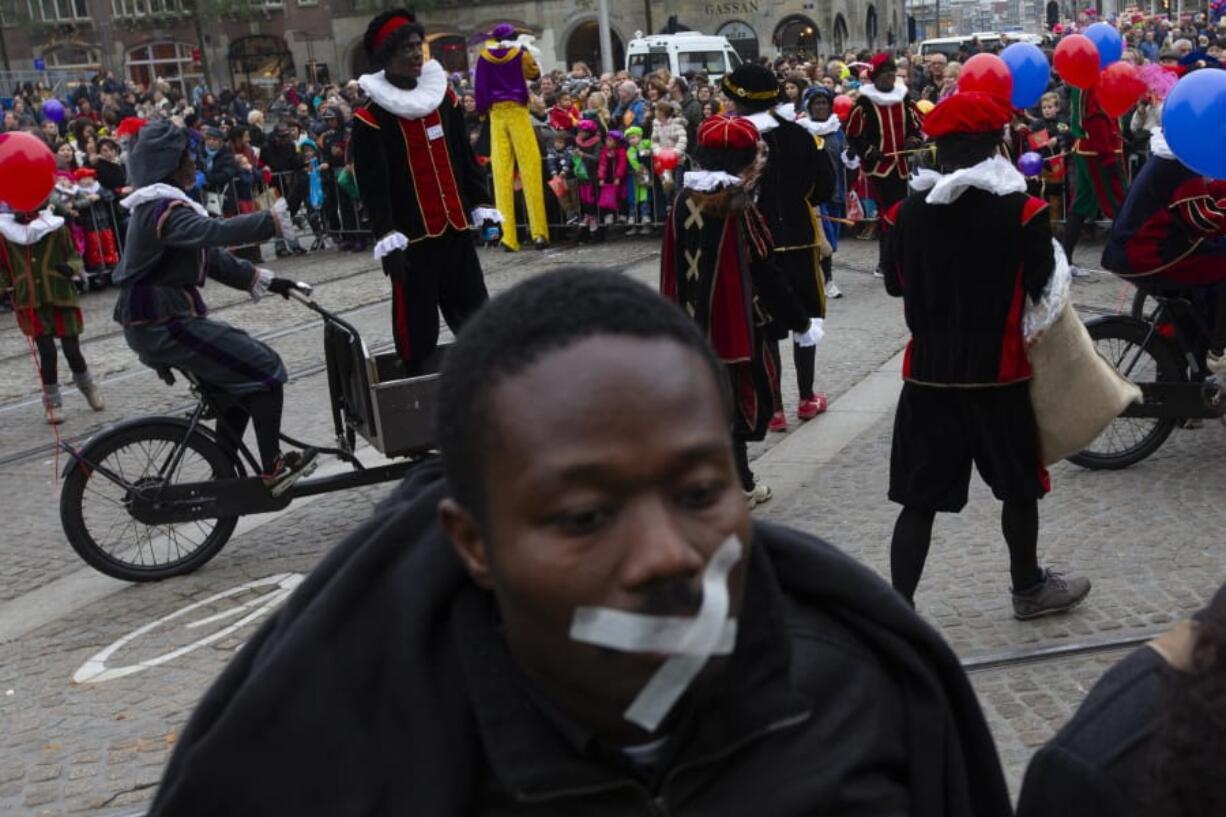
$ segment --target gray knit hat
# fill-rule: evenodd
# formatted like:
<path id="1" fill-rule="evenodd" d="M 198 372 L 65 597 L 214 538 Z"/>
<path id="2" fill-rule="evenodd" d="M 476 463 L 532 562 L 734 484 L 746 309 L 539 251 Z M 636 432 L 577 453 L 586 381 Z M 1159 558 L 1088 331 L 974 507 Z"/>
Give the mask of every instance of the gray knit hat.
<path id="1" fill-rule="evenodd" d="M 185 131 L 168 120 L 155 120 L 142 127 L 137 134 L 135 144 L 130 150 L 128 162 L 130 178 L 134 185 L 140 187 L 163 181 L 178 169 L 187 145 L 187 137 Z"/>

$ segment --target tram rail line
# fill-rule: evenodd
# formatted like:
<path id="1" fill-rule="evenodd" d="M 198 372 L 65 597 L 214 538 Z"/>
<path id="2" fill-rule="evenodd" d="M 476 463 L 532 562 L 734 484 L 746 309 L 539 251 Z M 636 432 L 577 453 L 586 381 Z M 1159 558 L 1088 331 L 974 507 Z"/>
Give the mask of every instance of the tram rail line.
<path id="1" fill-rule="evenodd" d="M 122 336 L 123 331 L 120 327 L 116 329 L 82 336 L 81 345 L 83 349 L 93 344 Z M 368 267 L 346 273 L 330 278 L 322 279 L 311 286 L 320 286 L 342 281 L 375 271 L 377 267 Z M 215 307 L 210 307 L 209 312 L 211 317 L 236 307 L 251 304 L 250 298 L 241 297 L 233 301 L 221 304 Z M 24 360 L 29 357 L 29 353 L 24 349 L 20 352 L 0 357 L 0 366 L 17 361 Z"/>
<path id="2" fill-rule="evenodd" d="M 0 468 L 16 465 L 42 457 L 54 452 L 56 444 L 45 443 L 0 456 Z M 267 342 L 323 327 L 317 316 L 312 316 L 301 322 L 264 333 L 253 335 L 258 339 Z M 374 310 L 387 308 L 390 293 L 378 300 L 338 311 L 337 315 L 347 318 Z M 102 386 L 138 377 L 157 376 L 152 369 L 140 365 L 132 369 L 101 380 Z M 289 372 L 289 383 L 326 371 L 325 363 L 321 362 L 297 368 Z M 0 406 L 0 416 L 37 404 L 41 398 L 34 396 L 5 404 Z M 659 254 L 659 250 L 650 250 L 627 258 L 619 266 L 627 268 Z M 373 267 L 360 270 L 315 283 L 314 287 L 371 272 Z M 487 281 L 495 281 L 512 272 L 513 265 L 489 271 L 486 276 Z M 195 404 L 194 400 L 167 409 L 162 413 L 173 414 L 189 411 Z M 95 428 L 63 440 L 71 443 L 86 439 L 101 428 Z M 370 349 L 374 354 L 390 350 L 393 344 L 371 345 Z M 243 303 L 239 301 L 222 307 L 215 311 Z M 445 324 L 440 318 L 440 328 L 445 330 Z"/>
<path id="3" fill-rule="evenodd" d="M 1170 625 L 1153 631 L 1093 639 L 1058 643 L 1025 650 L 1009 650 L 966 657 L 959 659 L 963 669 L 969 674 L 1009 668 L 1028 664 L 1046 662 L 1135 649 L 1167 631 Z"/>
<path id="4" fill-rule="evenodd" d="M 17 465 L 46 456 L 54 452 L 57 444 L 48 442 L 0 457 L 0 468 Z M 271 340 L 323 326 L 317 319 L 257 336 L 261 340 Z M 326 371 L 326 364 L 322 361 L 288 371 L 288 382 L 292 383 Z M 102 381 L 103 385 L 107 383 L 139 376 L 157 376 L 152 369 L 142 367 Z M 174 415 L 189 412 L 198 402 L 193 399 L 156 412 L 160 414 Z M 337 314 L 347 316 L 385 307 L 385 300 L 363 305 Z M 69 437 L 64 437 L 62 441 L 74 444 L 99 432 L 106 425 Z M 0 407 L 0 414 L 28 406 L 31 400 Z M 371 353 L 380 353 L 390 350 L 394 344 L 385 343 L 369 346 Z M 38 402 L 38 397 L 31 402 Z"/>

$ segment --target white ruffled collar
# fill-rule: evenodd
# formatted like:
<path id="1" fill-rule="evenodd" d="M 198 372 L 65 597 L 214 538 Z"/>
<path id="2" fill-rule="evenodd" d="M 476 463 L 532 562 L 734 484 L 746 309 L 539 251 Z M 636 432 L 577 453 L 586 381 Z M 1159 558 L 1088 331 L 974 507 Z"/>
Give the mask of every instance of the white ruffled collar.
<path id="1" fill-rule="evenodd" d="M 882 92 L 870 83 L 862 85 L 859 89 L 860 94 L 879 106 L 891 106 L 901 103 L 905 98 L 908 92 L 907 86 L 901 80 L 897 80 L 894 89 L 889 92 Z"/>
<path id="2" fill-rule="evenodd" d="M 1178 160 L 1165 138 L 1162 128 L 1158 127 L 1150 131 L 1149 146 L 1152 153 L 1161 158 L 1171 160 Z"/>
<path id="3" fill-rule="evenodd" d="M 760 135 L 765 133 L 779 126 L 779 120 L 773 115 L 771 110 L 767 110 L 751 114 L 743 117 L 751 122 L 757 129 Z"/>
<path id="4" fill-rule="evenodd" d="M 447 73 L 436 59 L 425 62 L 416 86 L 412 89 L 400 89 L 387 80 L 384 71 L 361 76 L 358 81 L 359 85 L 375 103 L 385 110 L 405 119 L 419 119 L 428 115 L 437 109 L 445 97 L 448 85 Z"/>
<path id="5" fill-rule="evenodd" d="M 791 102 L 786 102 L 778 105 L 774 108 L 774 112 L 779 116 L 789 122 L 797 120 L 797 114 L 795 104 Z"/>
<path id="6" fill-rule="evenodd" d="M 713 171 L 693 170 L 685 173 L 683 183 L 684 188 L 700 192 L 709 192 L 733 186 L 738 186 L 744 183 L 743 179 L 723 171 Z"/>
<path id="7" fill-rule="evenodd" d="M 129 210 L 134 210 L 137 206 L 152 201 L 169 198 L 185 203 L 202 217 L 209 218 L 210 214 L 200 203 L 190 197 L 182 190 L 171 185 L 159 182 L 139 188 L 120 200 L 120 205 Z"/>
<path id="8" fill-rule="evenodd" d="M 797 120 L 797 124 L 801 125 L 812 134 L 816 136 L 826 136 L 839 130 L 841 126 L 841 122 L 836 114 L 831 114 L 827 120 L 820 122 L 816 122 L 807 118 Z"/>
<path id="9" fill-rule="evenodd" d="M 929 191 L 925 199 L 929 204 L 949 204 L 956 200 L 967 189 L 972 187 L 1002 196 L 1027 190 L 1026 180 L 1018 170 L 1004 157 L 996 155 L 971 167 L 944 174 L 928 169 L 920 169 L 910 183 L 911 188 L 917 191 Z"/>
<path id="10" fill-rule="evenodd" d="M 13 213 L 6 213 L 0 214 L 0 235 L 16 244 L 23 246 L 29 246 L 35 244 L 47 235 L 54 232 L 62 227 L 65 219 L 54 214 L 50 207 L 40 212 L 36 218 L 25 224 L 18 223 Z"/>

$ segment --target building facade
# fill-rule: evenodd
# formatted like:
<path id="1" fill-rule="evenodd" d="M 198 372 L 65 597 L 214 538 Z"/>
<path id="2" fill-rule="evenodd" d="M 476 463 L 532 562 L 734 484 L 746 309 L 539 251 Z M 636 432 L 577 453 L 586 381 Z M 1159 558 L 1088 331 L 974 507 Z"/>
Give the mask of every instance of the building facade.
<path id="1" fill-rule="evenodd" d="M 0 67 L 7 82 L 30 80 L 71 81 L 106 69 L 147 86 L 159 78 L 186 91 L 202 76 L 211 88 L 244 88 L 255 98 L 272 94 L 288 79 L 346 80 L 368 69 L 361 41 L 368 20 L 375 12 L 370 0 L 5 0 L 0 40 Z M 664 30 L 666 26 L 727 36 L 745 60 L 791 54 L 829 57 L 851 49 L 893 47 L 906 42 L 906 24 L 902 0 L 727 0 L 721 3 L 692 0 L 609 0 L 614 65 L 624 65 L 623 45 L 638 33 Z M 525 0 L 518 2 L 442 0 L 420 14 L 432 54 L 454 72 L 468 70 L 473 37 L 503 21 L 533 35 L 546 70 L 584 61 L 598 71 L 601 61 L 596 0 Z"/>

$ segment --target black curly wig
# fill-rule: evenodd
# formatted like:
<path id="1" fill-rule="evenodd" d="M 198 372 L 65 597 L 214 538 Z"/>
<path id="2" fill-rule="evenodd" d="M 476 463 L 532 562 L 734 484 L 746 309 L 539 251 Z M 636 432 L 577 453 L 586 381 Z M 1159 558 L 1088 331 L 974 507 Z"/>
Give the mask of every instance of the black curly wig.
<path id="1" fill-rule="evenodd" d="M 424 41 L 425 37 L 424 27 L 416 21 L 415 15 L 407 9 L 399 8 L 383 12 L 374 18 L 368 26 L 363 39 L 364 49 L 374 65 L 380 68 L 384 67 L 390 58 L 410 34 L 415 33 Z M 376 49 L 375 42 L 376 35 L 386 23 L 395 18 L 403 18 L 409 21 L 397 29 L 383 42 Z"/>

